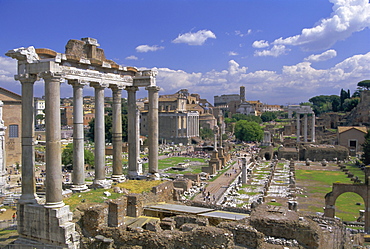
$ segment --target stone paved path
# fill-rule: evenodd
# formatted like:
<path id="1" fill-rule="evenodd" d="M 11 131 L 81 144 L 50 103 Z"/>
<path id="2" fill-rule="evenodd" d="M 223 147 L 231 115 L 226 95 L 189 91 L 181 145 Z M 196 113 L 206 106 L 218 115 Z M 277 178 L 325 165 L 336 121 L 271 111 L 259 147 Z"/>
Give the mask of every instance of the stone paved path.
<path id="1" fill-rule="evenodd" d="M 214 196 L 216 201 L 218 201 L 222 196 L 229 186 L 235 179 L 240 173 L 241 171 L 240 169 L 242 164 L 240 163 L 242 162 L 237 159 L 232 159 L 237 161 L 236 162 L 236 163 L 232 166 L 224 173 L 217 178 L 217 179 L 212 182 L 208 182 L 208 183 L 205 191 L 207 195 L 209 191 L 210 192 L 211 202 L 214 202 L 213 196 Z M 200 192 L 193 200 L 203 202 L 204 198 Z M 230 175 L 232 176 L 227 176 L 228 173 L 232 174 Z M 247 158 L 247 161 L 249 161 L 249 158 Z"/>

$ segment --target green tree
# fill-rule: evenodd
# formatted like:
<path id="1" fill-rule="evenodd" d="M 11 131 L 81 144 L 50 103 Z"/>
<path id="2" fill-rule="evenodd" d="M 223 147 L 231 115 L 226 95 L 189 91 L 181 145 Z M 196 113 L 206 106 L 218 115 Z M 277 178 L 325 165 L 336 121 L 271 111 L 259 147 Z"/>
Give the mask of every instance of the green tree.
<path id="1" fill-rule="evenodd" d="M 207 139 L 209 140 L 214 138 L 214 135 L 213 130 L 207 127 L 202 127 L 204 128 L 200 128 L 199 133 L 200 137 L 204 140 L 208 140 Z"/>
<path id="2" fill-rule="evenodd" d="M 340 97 L 336 95 L 318 95 L 320 96 L 316 96 L 309 99 L 309 102 L 311 102 L 314 111 L 317 115 L 322 113 L 327 112 L 333 111 L 332 104 L 334 101 L 336 105 L 336 103 L 339 101 L 340 101 Z M 347 91 L 346 94 L 347 96 Z"/>
<path id="3" fill-rule="evenodd" d="M 365 80 L 358 82 L 357 86 L 362 88 L 366 90 L 369 90 L 370 88 L 370 80 Z"/>
<path id="4" fill-rule="evenodd" d="M 370 129 L 365 136 L 365 141 L 362 145 L 363 152 L 362 159 L 362 160 L 365 165 L 369 165 L 370 163 Z"/>
<path id="5" fill-rule="evenodd" d="M 213 130 L 207 127 L 204 127 L 199 129 L 199 136 L 204 140 L 210 140 L 214 138 Z"/>
<path id="6" fill-rule="evenodd" d="M 106 142 L 111 143 L 112 141 L 112 116 L 106 115 L 105 118 L 105 136 Z M 122 115 L 122 140 L 126 142 L 127 140 L 127 126 L 128 122 L 127 119 L 127 115 Z M 95 123 L 95 119 L 92 119 L 89 123 L 89 129 L 87 132 L 86 136 L 90 141 L 94 141 L 94 133 Z"/>
<path id="7" fill-rule="evenodd" d="M 62 164 L 68 167 L 73 167 L 73 143 L 70 143 L 63 149 L 62 154 Z M 92 151 L 85 149 L 84 150 L 84 163 L 90 166 L 94 166 L 94 155 Z"/>
<path id="8" fill-rule="evenodd" d="M 276 119 L 277 117 L 276 113 L 274 112 L 264 112 L 261 114 L 261 118 L 263 122 L 268 122 Z"/>
<path id="9" fill-rule="evenodd" d="M 357 97 L 355 98 L 346 99 L 343 104 L 343 109 L 345 112 L 349 112 L 354 108 L 357 106 L 360 101 L 360 98 Z"/>
<path id="10" fill-rule="evenodd" d="M 261 141 L 263 137 L 263 131 L 261 127 L 258 123 L 244 120 L 241 120 L 235 123 L 235 137 L 240 140 L 245 141 Z"/>

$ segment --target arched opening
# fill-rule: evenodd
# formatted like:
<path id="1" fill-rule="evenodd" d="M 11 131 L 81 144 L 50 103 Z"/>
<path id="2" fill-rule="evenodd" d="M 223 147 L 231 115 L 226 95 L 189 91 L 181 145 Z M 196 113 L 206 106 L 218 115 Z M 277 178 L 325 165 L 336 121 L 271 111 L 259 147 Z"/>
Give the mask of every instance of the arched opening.
<path id="1" fill-rule="evenodd" d="M 264 155 L 264 156 L 266 160 L 270 160 L 271 158 L 271 156 L 269 152 L 266 152 Z"/>
<path id="2" fill-rule="evenodd" d="M 340 218 L 343 221 L 357 221 L 360 215 L 360 210 L 364 210 L 365 206 L 363 198 L 358 194 L 353 192 L 346 192 L 340 195 L 339 195 L 335 201 L 335 216 Z M 364 220 L 363 218 L 362 223 Z"/>

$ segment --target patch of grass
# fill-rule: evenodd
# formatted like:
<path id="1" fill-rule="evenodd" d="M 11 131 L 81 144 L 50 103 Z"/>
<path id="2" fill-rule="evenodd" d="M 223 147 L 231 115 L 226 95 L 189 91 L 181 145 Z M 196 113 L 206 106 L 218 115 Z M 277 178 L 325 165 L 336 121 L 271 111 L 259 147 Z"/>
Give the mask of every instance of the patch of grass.
<path id="1" fill-rule="evenodd" d="M 64 202 L 69 205 L 72 211 L 81 203 L 102 203 L 108 199 L 116 199 L 123 195 L 122 194 L 114 193 L 113 189 L 94 189 L 96 190 L 91 190 L 87 192 L 79 193 L 74 193 L 69 197 L 64 199 Z M 124 188 L 130 191 L 130 193 L 138 193 L 149 192 L 153 187 L 158 185 L 164 181 L 149 181 L 131 180 L 126 182 L 120 183 L 113 185 L 113 187 L 118 186 L 116 187 Z M 108 192 L 112 195 L 106 196 L 103 192 Z"/>
<path id="2" fill-rule="evenodd" d="M 268 202 L 267 205 L 278 206 L 282 206 L 282 204 L 277 202 Z"/>
<path id="3" fill-rule="evenodd" d="M 346 168 L 349 169 L 350 172 L 355 176 L 359 177 L 359 181 L 360 180 L 363 182 L 365 182 L 365 175 L 364 171 L 363 171 L 357 166 L 353 164 L 346 164 Z"/>

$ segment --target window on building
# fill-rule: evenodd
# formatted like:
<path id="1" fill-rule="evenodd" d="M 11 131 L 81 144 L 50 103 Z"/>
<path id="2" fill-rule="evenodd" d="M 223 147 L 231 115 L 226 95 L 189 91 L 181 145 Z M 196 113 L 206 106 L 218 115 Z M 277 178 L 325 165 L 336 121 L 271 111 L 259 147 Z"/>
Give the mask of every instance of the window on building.
<path id="1" fill-rule="evenodd" d="M 357 141 L 355 140 L 350 140 L 349 142 L 349 146 L 352 147 L 357 147 Z"/>
<path id="2" fill-rule="evenodd" d="M 18 131 L 18 125 L 9 125 L 9 137 L 11 138 L 15 138 L 19 136 Z"/>

